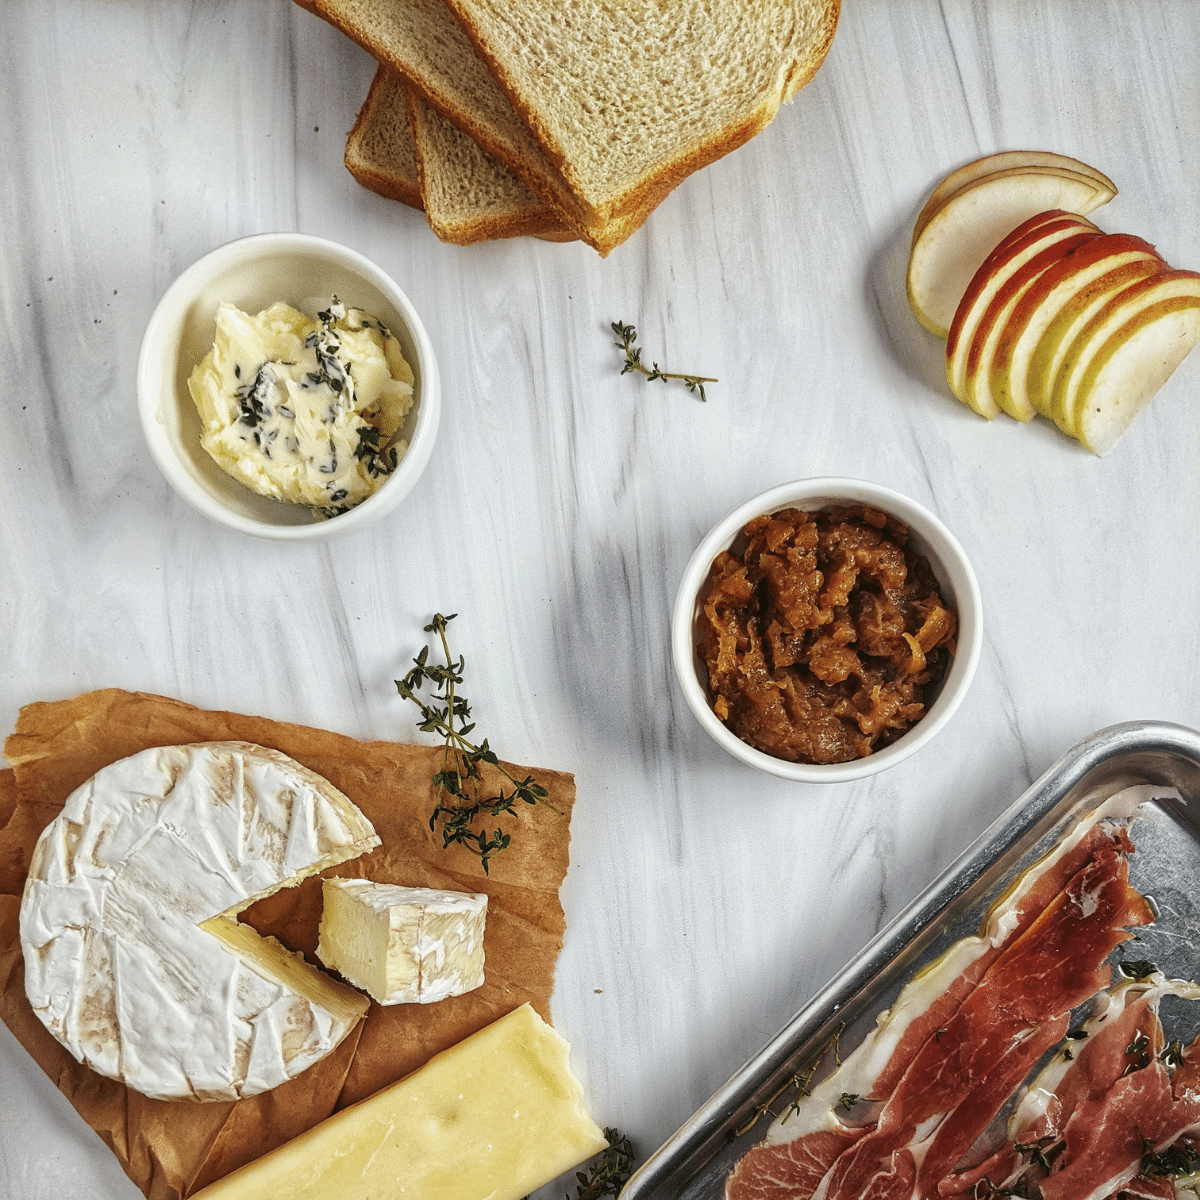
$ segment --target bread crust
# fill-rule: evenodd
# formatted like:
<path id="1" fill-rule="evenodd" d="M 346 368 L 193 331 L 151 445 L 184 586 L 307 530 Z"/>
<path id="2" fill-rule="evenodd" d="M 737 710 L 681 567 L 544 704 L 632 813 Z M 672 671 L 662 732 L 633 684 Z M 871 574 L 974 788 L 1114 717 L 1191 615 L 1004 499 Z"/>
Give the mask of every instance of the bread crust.
<path id="1" fill-rule="evenodd" d="M 705 133 L 692 144 L 659 163 L 617 195 L 605 201 L 589 202 L 585 196 L 591 190 L 557 143 L 554 133 L 525 93 L 520 82 L 509 69 L 499 47 L 493 45 L 472 12 L 472 0 L 444 0 L 543 151 L 579 199 L 592 230 L 603 230 L 606 225 L 641 214 L 640 224 L 685 177 L 745 144 L 774 118 L 781 103 L 789 101 L 814 76 L 830 50 L 840 14 L 841 0 L 824 0 L 824 10 L 815 38 L 805 45 L 803 56 L 784 65 L 776 87 L 742 118 Z M 601 234 L 597 248 L 604 255 L 634 230 L 636 225 L 614 241 Z"/>
<path id="2" fill-rule="evenodd" d="M 383 93 L 388 83 L 382 67 L 377 70 L 354 124 L 347 137 L 343 164 L 359 184 L 380 195 L 400 202 L 419 211 L 424 209 L 419 174 L 410 175 L 396 171 L 385 171 L 371 162 L 364 148 L 371 124 L 376 119 L 378 107 L 384 102 Z M 420 169 L 415 143 L 413 149 L 414 164 Z"/>
<path id="3" fill-rule="evenodd" d="M 470 216 L 443 212 L 433 198 L 431 175 L 437 168 L 430 160 L 433 147 L 428 126 L 428 111 L 422 112 L 423 101 L 406 82 L 403 86 L 407 118 L 415 146 L 421 189 L 427 220 L 439 239 L 456 245 L 471 245 L 482 241 L 527 236 L 543 237 L 554 240 L 576 240 L 573 230 L 565 226 L 554 211 L 543 204 L 532 193 L 526 192 L 532 203 L 514 205 L 499 211 L 492 209 Z M 503 169 L 493 163 L 497 170 Z"/>
<path id="4" fill-rule="evenodd" d="M 815 74 L 830 49 L 840 13 L 840 0 L 817 0 L 819 9 L 812 35 L 792 59 L 781 61 L 770 85 L 757 98 L 730 119 L 698 132 L 693 139 L 652 163 L 609 194 L 600 194 L 559 144 L 549 124 L 528 97 L 498 46 L 493 46 L 471 10 L 480 0 L 445 0 L 447 14 L 461 31 L 449 39 L 457 48 L 464 34 L 528 133 L 519 136 L 533 147 L 529 154 L 520 154 L 465 105 L 453 103 L 361 15 L 362 0 L 295 0 L 302 7 L 334 25 L 403 79 L 407 87 L 525 184 L 559 217 L 560 230 L 521 228 L 505 237 L 527 232 L 557 240 L 570 238 L 572 231 L 604 256 L 635 232 L 664 198 L 687 176 L 744 144 L 772 120 L 781 104 L 790 100 Z M 361 162 L 352 167 L 348 141 L 347 166 L 363 186 L 408 203 L 402 188 Z M 402 14 L 408 0 L 395 0 Z M 355 128 L 364 120 L 361 110 Z"/>
<path id="5" fill-rule="evenodd" d="M 326 21 L 361 46 L 379 62 L 401 77 L 427 104 L 474 141 L 489 155 L 519 179 L 585 241 L 599 249 L 575 198 L 551 163 L 545 159 L 533 138 L 528 136 L 530 154 L 520 154 L 468 108 L 453 103 L 402 54 L 378 34 L 377 30 L 354 19 L 354 4 L 345 0 L 294 0 L 303 8 Z M 447 9 L 447 18 L 457 29 L 457 24 Z M 521 125 L 515 113 L 514 122 Z"/>

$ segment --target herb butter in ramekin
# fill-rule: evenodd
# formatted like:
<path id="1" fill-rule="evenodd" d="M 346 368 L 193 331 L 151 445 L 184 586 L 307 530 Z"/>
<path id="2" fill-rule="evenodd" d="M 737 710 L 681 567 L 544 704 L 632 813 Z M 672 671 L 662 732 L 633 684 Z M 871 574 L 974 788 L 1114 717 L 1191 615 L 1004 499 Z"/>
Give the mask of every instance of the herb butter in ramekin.
<path id="1" fill-rule="evenodd" d="M 335 297 L 314 321 L 282 301 L 253 316 L 226 302 L 218 306 L 214 347 L 192 372 L 187 384 L 202 424 L 201 445 L 225 473 L 260 495 L 310 508 L 318 516 L 333 517 L 350 509 L 371 495 L 394 469 L 408 445 L 394 438 L 413 403 L 413 372 L 401 353 L 399 343 L 378 318 L 343 304 Z"/>

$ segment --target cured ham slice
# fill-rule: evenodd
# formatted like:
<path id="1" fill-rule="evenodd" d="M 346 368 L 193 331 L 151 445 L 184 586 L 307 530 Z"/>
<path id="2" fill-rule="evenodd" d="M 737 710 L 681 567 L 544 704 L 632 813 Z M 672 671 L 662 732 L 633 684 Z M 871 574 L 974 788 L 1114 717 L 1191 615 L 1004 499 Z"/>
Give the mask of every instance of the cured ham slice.
<path id="1" fill-rule="evenodd" d="M 1028 1086 L 1008 1122 L 1008 1141 L 979 1167 L 943 1178 L 937 1189 L 940 1196 L 974 1196 L 990 1190 L 1011 1188 L 1023 1179 L 1040 1179 L 1048 1163 L 1058 1169 L 1069 1163 L 1071 1148 L 1064 1143 L 1064 1132 L 1083 1106 L 1094 1116 L 1098 1106 L 1110 1103 L 1120 1108 L 1120 1090 L 1113 1092 L 1114 1085 L 1133 1070 L 1148 1068 L 1162 1050 L 1163 1036 L 1157 1013 L 1160 999 L 1169 994 L 1200 1000 L 1200 986 L 1156 975 L 1146 980 L 1127 979 L 1100 996 L 1086 1023 Z M 1186 1117 L 1185 1109 L 1178 1109 L 1177 1117 Z"/>
<path id="2" fill-rule="evenodd" d="M 1104 959 L 1130 935 L 1126 930 L 1154 919 L 1148 904 L 1129 884 L 1126 857 L 1134 848 L 1120 822 L 1162 789 L 1131 788 L 1117 794 L 1080 821 L 1049 855 L 1029 869 L 991 910 L 979 937 L 963 939 L 907 984 L 891 1009 L 880 1015 L 875 1029 L 839 1068 L 776 1119 L 763 1142 L 743 1156 L 726 1182 L 726 1200 L 896 1200 L 939 1195 L 940 1184 L 965 1178 L 950 1175 L 1034 1065 L 1065 1034 L 1070 1011 L 1107 985 L 1111 976 Z M 872 1101 L 862 1122 L 838 1112 L 838 1099 L 849 1092 Z"/>
<path id="3" fill-rule="evenodd" d="M 875 1029 L 829 1078 L 793 1103 L 770 1127 L 764 1143 L 751 1149 L 736 1166 L 726 1184 L 726 1200 L 762 1200 L 809 1196 L 835 1160 L 869 1130 L 847 1124 L 837 1114 L 839 1098 L 846 1093 L 880 1098 L 889 1095 L 922 1045 L 939 1033 L 1009 942 L 1024 933 L 1072 877 L 1103 847 L 1112 845 L 1113 833 L 1102 823 L 1106 817 L 1125 818 L 1142 798 L 1120 794 L 1092 813 L 1046 856 L 1021 876 L 989 913 L 980 936 L 960 940 L 906 984 L 892 1008 L 880 1015 Z"/>
<path id="4" fill-rule="evenodd" d="M 897 1149 L 914 1139 L 922 1123 L 947 1119 L 984 1084 L 1010 1053 L 1022 1054 L 1044 1023 L 1060 1021 L 1109 982 L 1108 954 L 1130 936 L 1126 928 L 1151 922 L 1154 915 L 1144 899 L 1129 885 L 1126 853 L 1133 848 L 1123 830 L 1118 830 L 1109 845 L 1101 846 L 1024 933 L 1009 943 L 947 1023 L 942 1036 L 925 1041 L 882 1110 L 876 1130 L 857 1140 L 837 1161 L 814 1194 L 822 1200 L 858 1200 L 862 1197 L 913 1197 L 913 1181 L 897 1168 Z M 1010 1093 L 1004 1092 L 986 1116 L 981 1112 L 973 1123 L 978 1136 Z"/>
<path id="5" fill-rule="evenodd" d="M 836 1130 L 815 1130 L 794 1140 L 775 1144 L 765 1143 L 754 1147 L 740 1159 L 726 1185 L 726 1195 L 741 1200 L 778 1200 L 783 1197 L 810 1196 L 838 1156 L 864 1132 L 850 1129 Z"/>
<path id="6" fill-rule="evenodd" d="M 1200 1116 L 1200 1095 L 1176 1101 L 1166 1068 L 1156 1059 L 1148 1066 L 1120 1078 L 1103 1098 L 1088 1098 L 1079 1104 L 1065 1128 L 1064 1168 L 1053 1172 L 1039 1183 L 1043 1200 L 1105 1200 L 1140 1174 L 1142 1159 L 1148 1145 L 1156 1151 L 1164 1149 Z"/>

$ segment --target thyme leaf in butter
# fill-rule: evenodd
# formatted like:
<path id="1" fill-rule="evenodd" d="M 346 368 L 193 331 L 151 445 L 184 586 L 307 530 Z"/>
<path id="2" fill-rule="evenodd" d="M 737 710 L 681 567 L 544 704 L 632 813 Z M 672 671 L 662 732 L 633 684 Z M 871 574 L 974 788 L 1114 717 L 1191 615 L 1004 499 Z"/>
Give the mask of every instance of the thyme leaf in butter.
<path id="1" fill-rule="evenodd" d="M 499 760 L 486 738 L 478 742 L 467 739 L 475 727 L 467 699 L 457 690 L 463 681 L 464 657 L 452 658 L 445 630 L 457 614 L 447 616 L 437 613 L 423 631 L 438 635 L 444 660 L 441 664 L 429 663 L 429 645 L 422 648 L 404 679 L 394 681 L 399 694 L 416 705 L 421 715 L 420 731 L 440 735 L 444 742 L 442 769 L 432 777 L 436 791 L 435 806 L 428 821 L 431 831 L 441 830 L 443 849 L 458 843 L 479 857 L 485 874 L 489 873 L 489 860 L 510 846 L 511 834 L 498 827 L 488 830 L 484 822 L 504 815 L 515 816 L 516 804 L 543 805 L 559 812 L 548 800 L 548 791 L 530 775 L 518 781 Z M 486 795 L 481 765 L 491 766 L 512 788 L 506 792 L 503 782 L 495 795 Z M 417 693 L 428 684 L 433 689 L 427 702 Z"/>
<path id="2" fill-rule="evenodd" d="M 707 401 L 703 384 L 719 382 L 716 378 L 688 374 L 668 372 L 661 369 L 656 361 L 649 368 L 641 361 L 641 350 L 636 346 L 637 332 L 634 326 L 618 321 L 611 323 L 610 327 L 620 340 L 613 344 L 625 353 L 625 363 L 621 371 L 622 375 L 632 372 L 642 373 L 648 383 L 655 380 L 679 380 L 694 394 L 698 393 L 700 401 Z"/>

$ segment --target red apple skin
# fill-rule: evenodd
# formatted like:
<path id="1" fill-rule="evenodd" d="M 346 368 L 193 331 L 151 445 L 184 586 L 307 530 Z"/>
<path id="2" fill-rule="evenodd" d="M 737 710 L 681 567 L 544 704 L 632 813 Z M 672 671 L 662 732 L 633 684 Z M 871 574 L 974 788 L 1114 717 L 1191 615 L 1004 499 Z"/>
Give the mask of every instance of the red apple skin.
<path id="1" fill-rule="evenodd" d="M 1017 227 L 1000 242 L 984 260 L 969 283 L 960 301 L 947 337 L 947 359 L 953 355 L 969 312 L 997 268 L 1037 240 L 1039 236 L 1061 229 L 1081 232 L 1092 231 L 1099 232 L 1094 224 L 1083 217 L 1061 210 L 1052 210 L 1036 215 Z"/>
<path id="2" fill-rule="evenodd" d="M 1075 172 L 1040 170 L 1012 170 L 984 176 L 949 196 L 931 217 L 911 247 L 905 289 L 917 321 L 938 336 L 946 338 L 957 307 L 977 267 L 1006 235 L 1028 219 L 1055 208 L 1083 215 L 1111 199 L 1112 193 L 1088 176 Z"/>
<path id="3" fill-rule="evenodd" d="M 992 357 L 988 384 L 992 397 L 1000 408 L 1015 419 L 1027 421 L 1041 409 L 1034 398 L 1029 396 L 1026 384 L 1028 363 L 1036 346 L 1036 341 L 1022 348 L 1022 361 L 1014 366 L 1014 357 L 1022 340 L 1042 330 L 1094 279 L 1100 279 L 1111 270 L 1135 261 L 1163 262 L 1151 244 L 1136 236 L 1124 234 L 1104 234 L 1074 249 L 1030 284 L 1006 320 Z M 1077 290 L 1070 290 L 1077 280 Z"/>
<path id="4" fill-rule="evenodd" d="M 1076 215 L 1055 210 L 1047 214 L 1040 214 L 1019 226 L 992 251 L 974 275 L 960 302 L 948 335 L 946 349 L 946 375 L 951 391 L 965 403 L 969 403 L 966 396 L 965 356 L 977 325 L 987 307 L 990 297 L 1019 266 L 1021 262 L 1064 240 L 1085 235 L 1098 236 L 1099 232 L 1091 222 Z M 977 410 L 983 416 L 994 417 L 997 412 Z"/>
<path id="5" fill-rule="evenodd" d="M 1016 270 L 1000 287 L 985 308 L 967 345 L 963 373 L 967 403 L 978 412 L 998 414 L 1000 410 L 991 394 L 981 366 L 998 323 L 1031 285 L 1044 273 L 1103 235 L 1098 232 L 1076 233 L 1066 237 L 1036 254 Z"/>

